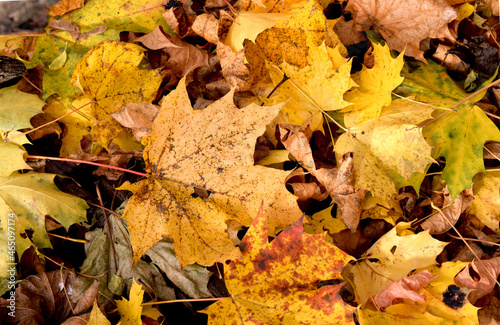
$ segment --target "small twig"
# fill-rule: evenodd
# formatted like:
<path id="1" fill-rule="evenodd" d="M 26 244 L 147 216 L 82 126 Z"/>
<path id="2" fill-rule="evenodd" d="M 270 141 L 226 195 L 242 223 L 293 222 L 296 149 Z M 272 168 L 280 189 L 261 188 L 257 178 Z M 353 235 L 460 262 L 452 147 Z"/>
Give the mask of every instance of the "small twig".
<path id="1" fill-rule="evenodd" d="M 144 173 L 138 172 L 115 166 L 113 166 L 82 160 L 65 158 L 51 157 L 35 155 L 25 155 L 24 158 L 39 159 L 51 160 L 69 162 L 80 164 L 79 163 L 87 164 L 112 169 L 113 169 L 122 171 L 137 175 L 144 177 L 148 177 L 148 175 Z"/>
<path id="2" fill-rule="evenodd" d="M 81 243 L 85 244 L 89 242 L 88 241 L 83 239 L 76 239 L 66 236 L 56 235 L 58 234 L 46 233 L 50 236 L 56 237 L 59 238 L 70 241 L 74 242 Z"/>
<path id="3" fill-rule="evenodd" d="M 189 299 L 182 299 L 166 301 L 153 302 L 149 302 L 141 304 L 141 306 L 144 306 L 162 304 L 178 303 L 187 302 L 193 302 L 212 301 L 216 301 L 228 298 L 231 298 L 229 297 L 222 297 L 220 298 L 209 298 Z"/>

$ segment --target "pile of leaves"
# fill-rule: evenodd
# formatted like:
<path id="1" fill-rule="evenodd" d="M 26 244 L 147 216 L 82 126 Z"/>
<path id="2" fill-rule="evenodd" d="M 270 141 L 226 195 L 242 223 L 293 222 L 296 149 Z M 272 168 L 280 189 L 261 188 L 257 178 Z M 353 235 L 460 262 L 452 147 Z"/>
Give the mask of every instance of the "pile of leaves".
<path id="1" fill-rule="evenodd" d="M 206 324 L 291 324 L 416 324 L 490 324 L 500 321 L 497 278 L 500 273 L 500 150 L 498 69 L 500 32 L 498 0 L 299 0 L 185 0 L 181 1 L 63 0 L 49 8 L 49 25 L 40 33 L 0 36 L 0 221 L 0 307 L 2 323 L 112 324 Z"/>

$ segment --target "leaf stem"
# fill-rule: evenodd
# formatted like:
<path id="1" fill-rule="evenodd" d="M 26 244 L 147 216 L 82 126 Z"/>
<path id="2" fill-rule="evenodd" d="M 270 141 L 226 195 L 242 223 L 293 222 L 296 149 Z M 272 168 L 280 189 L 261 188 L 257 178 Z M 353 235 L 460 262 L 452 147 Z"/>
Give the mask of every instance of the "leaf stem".
<path id="1" fill-rule="evenodd" d="M 111 166 L 109 165 L 92 162 L 87 161 L 83 160 L 64 158 L 52 157 L 33 155 L 27 155 L 23 156 L 26 158 L 37 159 L 42 159 L 60 161 L 71 162 L 76 163 L 80 163 L 92 165 L 106 168 L 113 169 L 129 173 L 144 177 L 145 177 L 149 176 L 145 173 L 143 173 L 115 166 Z"/>

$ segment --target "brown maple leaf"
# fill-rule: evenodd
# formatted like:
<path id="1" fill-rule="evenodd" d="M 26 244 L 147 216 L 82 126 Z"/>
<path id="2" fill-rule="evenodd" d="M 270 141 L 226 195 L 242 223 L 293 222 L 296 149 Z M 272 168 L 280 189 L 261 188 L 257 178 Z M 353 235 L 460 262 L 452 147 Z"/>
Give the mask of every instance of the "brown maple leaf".
<path id="1" fill-rule="evenodd" d="M 373 26 L 374 31 L 382 35 L 391 48 L 400 52 L 405 51 L 405 55 L 410 56 L 425 61 L 422 50 L 420 50 L 420 42 L 427 38 L 445 38 L 454 39 L 448 29 L 447 24 L 455 19 L 458 16 L 454 9 L 443 0 L 407 0 L 403 1 L 391 0 L 351 0 L 345 9 L 353 13 L 353 18 L 359 31 L 365 31 Z"/>

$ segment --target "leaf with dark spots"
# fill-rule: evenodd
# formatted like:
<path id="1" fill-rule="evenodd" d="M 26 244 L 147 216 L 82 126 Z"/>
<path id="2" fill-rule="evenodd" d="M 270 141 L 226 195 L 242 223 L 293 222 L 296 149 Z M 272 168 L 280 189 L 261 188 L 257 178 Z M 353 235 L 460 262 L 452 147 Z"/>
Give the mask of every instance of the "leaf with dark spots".
<path id="1" fill-rule="evenodd" d="M 343 324 L 350 322 L 354 308 L 344 302 L 339 294 L 343 283 L 340 273 L 342 268 L 352 257 L 325 241 L 325 234 L 311 235 L 303 233 L 303 222 L 302 218 L 280 233 L 272 242 L 268 242 L 267 219 L 262 208 L 240 245 L 242 259 L 234 260 L 224 268 L 225 282 L 231 297 L 221 300 L 203 311 L 209 315 L 209 324 L 280 324 L 284 321 L 296 324 L 316 324 L 320 323 Z M 318 289 L 318 285 L 324 280 L 336 280 L 333 285 L 324 286 Z"/>

